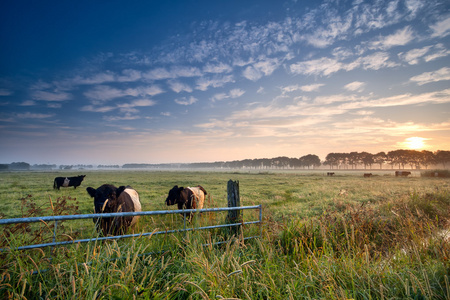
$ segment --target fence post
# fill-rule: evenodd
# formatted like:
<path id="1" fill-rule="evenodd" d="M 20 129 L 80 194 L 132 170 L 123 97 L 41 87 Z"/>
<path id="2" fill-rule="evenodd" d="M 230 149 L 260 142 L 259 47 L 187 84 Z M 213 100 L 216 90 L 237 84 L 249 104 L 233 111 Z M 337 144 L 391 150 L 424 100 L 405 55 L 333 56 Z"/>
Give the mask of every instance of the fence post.
<path id="1" fill-rule="evenodd" d="M 239 181 L 235 181 L 229 180 L 227 186 L 227 197 L 228 207 L 240 207 Z M 238 223 L 242 222 L 241 214 L 241 210 L 229 210 L 228 213 L 226 220 L 227 220 L 227 223 Z M 230 231 L 234 233 L 238 233 L 240 229 L 240 225 L 239 227 L 230 227 Z"/>

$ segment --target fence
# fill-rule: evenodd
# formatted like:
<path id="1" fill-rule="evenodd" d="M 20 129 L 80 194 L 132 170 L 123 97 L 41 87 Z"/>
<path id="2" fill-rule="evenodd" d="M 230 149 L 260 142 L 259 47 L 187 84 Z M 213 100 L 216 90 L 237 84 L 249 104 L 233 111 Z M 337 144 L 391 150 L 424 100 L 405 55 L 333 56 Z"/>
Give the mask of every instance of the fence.
<path id="1" fill-rule="evenodd" d="M 0 225 L 23 223 L 44 222 L 50 222 L 54 221 L 53 241 L 50 243 L 27 245 L 17 247 L 13 250 L 22 250 L 47 247 L 52 246 L 57 246 L 80 243 L 113 239 L 118 239 L 154 235 L 201 230 L 247 225 L 254 224 L 259 224 L 260 230 L 259 236 L 255 236 L 244 238 L 246 240 L 262 236 L 262 205 L 255 205 L 253 206 L 231 207 L 200 209 L 188 209 L 180 210 L 158 211 L 129 212 L 119 213 L 87 214 L 76 215 L 58 216 L 31 217 L 26 218 L 0 219 Z M 249 209 L 259 209 L 259 220 L 218 225 L 192 228 L 186 228 L 186 222 L 185 220 L 184 223 L 183 229 L 177 229 L 152 232 L 147 232 L 136 234 L 131 234 L 83 239 L 68 241 L 56 242 L 56 236 L 58 221 L 98 218 L 129 216 L 148 216 L 155 215 L 178 214 L 184 214 L 186 220 L 186 219 L 186 215 L 192 212 L 213 212 L 241 210 L 247 210 Z M 8 248 L 1 248 L 0 252 L 14 249 Z"/>

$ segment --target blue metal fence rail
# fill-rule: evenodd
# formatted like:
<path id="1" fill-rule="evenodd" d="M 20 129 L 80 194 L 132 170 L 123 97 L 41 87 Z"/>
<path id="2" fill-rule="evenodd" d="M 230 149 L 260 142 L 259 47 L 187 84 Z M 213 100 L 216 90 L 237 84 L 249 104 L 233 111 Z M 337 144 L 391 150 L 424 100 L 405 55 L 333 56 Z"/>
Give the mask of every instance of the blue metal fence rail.
<path id="1" fill-rule="evenodd" d="M 262 205 L 253 205 L 255 206 L 232 207 L 197 209 L 171 210 L 163 211 L 153 211 L 131 212 L 114 213 L 92 214 L 69 215 L 61 216 L 54 216 L 34 217 L 24 218 L 0 219 L 0 225 L 23 223 L 46 222 L 50 222 L 54 221 L 53 241 L 50 243 L 27 245 L 14 248 L 14 250 L 22 250 L 47 247 L 52 246 L 56 246 L 105 240 L 126 238 L 173 233 L 220 228 L 245 225 L 254 224 L 259 224 L 260 228 L 260 236 L 246 237 L 245 239 L 260 237 L 262 232 Z M 184 221 L 184 229 L 178 229 L 168 230 L 153 232 L 148 232 L 135 234 L 131 234 L 83 239 L 68 241 L 56 242 L 57 221 L 98 218 L 130 216 L 145 216 L 154 215 L 177 214 L 184 214 L 186 219 L 186 215 L 192 212 L 215 212 L 237 210 L 246 210 L 249 209 L 259 209 L 259 220 L 236 223 L 190 228 L 186 228 L 186 224 Z M 11 249 L 12 248 L 1 248 L 0 253 Z"/>

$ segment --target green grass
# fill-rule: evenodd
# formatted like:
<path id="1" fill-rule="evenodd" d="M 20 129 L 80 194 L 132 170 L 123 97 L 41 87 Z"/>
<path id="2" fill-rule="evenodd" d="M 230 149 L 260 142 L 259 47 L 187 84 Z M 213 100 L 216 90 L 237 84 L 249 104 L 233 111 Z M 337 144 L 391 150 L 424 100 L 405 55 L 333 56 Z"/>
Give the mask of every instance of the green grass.
<path id="1" fill-rule="evenodd" d="M 174 185 L 185 186 L 201 184 L 211 196 L 207 206 L 218 207 L 226 206 L 227 180 L 240 180 L 241 205 L 263 204 L 263 238 L 243 242 L 240 235 L 220 247 L 201 245 L 230 238 L 225 230 L 195 232 L 104 242 L 94 242 L 50 249 L 5 252 L 0 255 L 0 297 L 7 299 L 94 299 L 220 299 L 224 298 L 259 299 L 449 299 L 450 248 L 448 239 L 450 203 L 450 183 L 448 179 L 427 177 L 397 178 L 380 174 L 371 178 L 363 178 L 362 173 L 346 172 L 330 178 L 319 172 L 203 172 L 90 171 L 74 173 L 54 172 L 24 172 L 0 173 L 0 209 L 3 218 L 26 216 L 31 210 L 49 216 L 59 209 L 64 212 L 92 213 L 94 203 L 85 190 L 87 186 L 97 187 L 105 183 L 133 186 L 139 193 L 144 210 L 164 210 L 167 193 Z M 2 245 L 18 246 L 34 238 L 43 240 L 51 238 L 52 224 L 37 224 L 33 227 L 20 228 L 8 235 L 3 230 Z M 151 231 L 182 227 L 182 221 L 179 214 L 161 217 L 141 218 L 139 230 Z M 96 236 L 92 220 L 64 223 L 58 238 Z M 53 177 L 79 174 L 88 174 L 79 189 L 63 188 L 59 191 L 53 190 Z M 226 216 L 206 214 L 195 221 L 201 224 L 222 223 Z M 260 233 L 256 225 L 243 231 L 246 236 Z M 257 213 L 246 213 L 245 218 L 257 219 Z M 47 270 L 34 276 L 31 271 Z"/>

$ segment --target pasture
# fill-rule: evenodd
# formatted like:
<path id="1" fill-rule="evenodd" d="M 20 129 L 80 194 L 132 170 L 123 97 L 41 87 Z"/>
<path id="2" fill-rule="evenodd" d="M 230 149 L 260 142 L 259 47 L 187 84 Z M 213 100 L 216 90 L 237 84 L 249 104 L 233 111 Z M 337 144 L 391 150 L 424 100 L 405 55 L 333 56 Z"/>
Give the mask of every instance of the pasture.
<path id="1" fill-rule="evenodd" d="M 4 298 L 45 298 L 166 299 L 215 299 L 228 298 L 251 299 L 340 299 L 344 298 L 363 299 L 398 298 L 448 299 L 450 295 L 449 276 L 449 243 L 450 181 L 445 178 L 424 178 L 416 171 L 409 178 L 395 177 L 394 172 L 372 171 L 373 177 L 365 178 L 362 171 L 338 171 L 331 177 L 320 171 L 219 172 L 163 171 L 89 171 L 76 172 L 0 172 L 0 211 L 2 218 L 20 217 L 35 213 L 39 215 L 93 213 L 93 203 L 86 191 L 87 186 L 96 188 L 105 183 L 131 186 L 139 192 L 143 210 L 158 210 L 175 209 L 164 204 L 169 190 L 175 185 L 188 187 L 200 184 L 209 192 L 204 207 L 227 207 L 227 180 L 239 180 L 241 205 L 263 204 L 263 238 L 243 243 L 239 236 L 222 246 L 201 246 L 207 242 L 229 240 L 230 233 L 221 230 L 106 242 L 51 249 L 3 252 L 0 256 L 0 295 Z M 141 218 L 137 231 L 182 227 L 181 215 Z M 92 220 L 64 223 L 60 238 L 92 237 L 96 234 Z M 19 234 L 7 234 L 3 231 L 1 246 L 12 246 L 37 238 L 35 232 L 51 233 L 50 226 L 46 229 L 26 228 Z M 81 186 L 53 190 L 53 179 L 58 176 L 74 176 L 87 174 Z M 199 216 L 193 221 L 204 224 L 223 223 L 225 214 Z M 244 228 L 244 235 L 252 235 L 259 228 Z M 245 212 L 243 217 L 257 219 L 254 214 Z M 30 273 L 41 269 L 47 270 L 34 276 Z M 49 238 L 41 234 L 40 239 Z"/>

